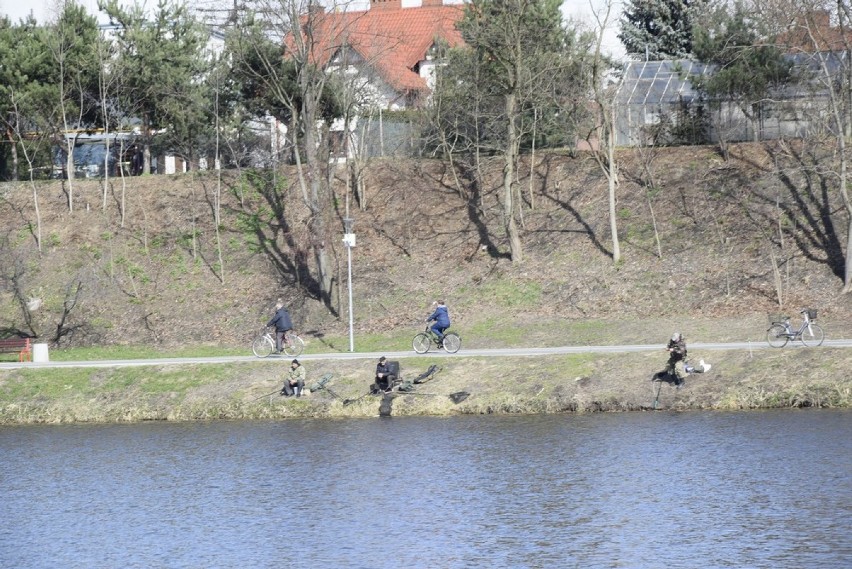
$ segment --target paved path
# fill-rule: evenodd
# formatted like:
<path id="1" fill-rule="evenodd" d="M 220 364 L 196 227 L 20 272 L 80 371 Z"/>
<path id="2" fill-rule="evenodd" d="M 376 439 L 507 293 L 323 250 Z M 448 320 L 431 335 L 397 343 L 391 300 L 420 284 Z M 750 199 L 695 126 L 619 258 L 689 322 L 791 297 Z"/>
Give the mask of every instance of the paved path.
<path id="1" fill-rule="evenodd" d="M 461 349 L 457 354 L 447 354 L 443 352 L 430 352 L 421 356 L 412 351 L 396 352 L 370 352 L 307 354 L 303 355 L 298 359 L 306 361 L 327 360 L 378 359 L 381 355 L 391 359 L 426 357 L 452 358 L 457 357 L 531 357 L 545 355 L 551 355 L 585 353 L 623 353 L 649 351 L 663 351 L 664 344 L 646 345 L 580 346 L 570 346 L 546 348 Z M 91 367 L 117 367 L 151 365 L 196 364 L 246 362 L 258 362 L 258 358 L 251 356 L 223 356 L 213 357 L 158 358 L 136 360 L 59 361 L 32 363 L 4 362 L 0 363 L 0 369 L 31 368 Z M 759 350 L 772 349 L 764 342 L 734 342 L 730 343 L 689 343 L 690 352 L 721 350 Z M 852 340 L 826 340 L 822 347 L 845 348 L 852 348 Z M 806 348 L 796 341 L 787 345 L 784 349 L 819 349 L 817 348 Z M 281 356 L 269 356 L 268 360 L 289 359 Z"/>

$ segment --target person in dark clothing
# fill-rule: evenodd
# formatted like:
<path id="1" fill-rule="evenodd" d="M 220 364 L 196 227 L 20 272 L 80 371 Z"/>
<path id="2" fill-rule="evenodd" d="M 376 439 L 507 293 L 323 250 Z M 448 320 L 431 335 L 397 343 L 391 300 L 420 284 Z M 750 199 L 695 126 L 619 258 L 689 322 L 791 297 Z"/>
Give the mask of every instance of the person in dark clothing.
<path id="1" fill-rule="evenodd" d="M 276 334 L 276 353 L 281 353 L 283 344 L 286 340 L 286 333 L 293 329 L 291 318 L 288 311 L 284 308 L 283 303 L 279 301 L 275 306 L 276 310 L 275 314 L 267 324 L 267 326 L 274 326 Z"/>
<path id="2" fill-rule="evenodd" d="M 686 373 L 684 368 L 684 364 L 687 354 L 687 349 L 683 335 L 678 332 L 675 332 L 666 347 L 669 354 L 669 358 L 667 362 L 667 370 L 671 376 L 675 378 L 675 384 L 680 386 Z"/>
<path id="3" fill-rule="evenodd" d="M 693 373 L 704 373 L 710 370 L 711 364 L 706 364 L 702 358 L 698 367 L 694 367 L 686 363 L 687 355 L 687 349 L 685 339 L 681 333 L 675 332 L 668 343 L 666 348 L 669 353 L 669 358 L 667 364 L 667 370 L 670 375 L 675 378 L 675 385 L 681 385 L 684 381 L 684 377 L 688 374 Z"/>
<path id="4" fill-rule="evenodd" d="M 382 355 L 376 367 L 376 371 L 374 383 L 371 387 L 371 393 L 376 394 L 376 393 L 389 391 L 393 387 L 393 382 L 396 378 L 391 371 L 386 358 Z"/>
<path id="5" fill-rule="evenodd" d="M 451 325 L 447 307 L 442 300 L 438 300 L 435 304 L 437 305 L 434 311 L 426 320 L 427 323 L 435 321 L 431 328 L 431 329 L 436 335 L 440 346 L 441 342 L 443 341 L 444 333 Z"/>

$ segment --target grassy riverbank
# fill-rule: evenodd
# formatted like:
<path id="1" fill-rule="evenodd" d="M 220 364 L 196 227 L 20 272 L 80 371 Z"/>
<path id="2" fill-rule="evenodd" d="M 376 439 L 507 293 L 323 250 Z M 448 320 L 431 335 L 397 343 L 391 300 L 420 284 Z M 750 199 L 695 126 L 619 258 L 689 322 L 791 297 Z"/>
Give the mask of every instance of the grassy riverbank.
<path id="1" fill-rule="evenodd" d="M 373 360 L 307 360 L 308 386 L 329 371 L 334 376 L 328 388 L 299 399 L 281 397 L 277 394 L 288 359 L 270 359 L 248 363 L 92 368 L 19 369 L 0 371 L 0 424 L 214 420 L 219 419 L 252 419 L 376 417 L 379 413 L 380 397 L 363 396 L 372 380 Z M 594 412 L 649 410 L 655 408 L 655 394 L 649 371 L 660 369 L 665 356 L 656 352 L 620 354 L 587 354 L 502 358 L 402 358 L 402 378 L 412 379 L 434 362 L 444 368 L 431 381 L 417 386 L 415 393 L 394 396 L 392 416 L 472 414 Z M 701 357 L 715 364 L 710 373 L 692 375 L 679 390 L 663 383 L 656 407 L 668 410 L 845 407 L 852 405 L 852 350 L 836 348 L 695 352 L 693 359 Z M 471 395 L 457 404 L 448 395 L 462 391 Z M 359 400 L 344 405 L 344 400 Z"/>

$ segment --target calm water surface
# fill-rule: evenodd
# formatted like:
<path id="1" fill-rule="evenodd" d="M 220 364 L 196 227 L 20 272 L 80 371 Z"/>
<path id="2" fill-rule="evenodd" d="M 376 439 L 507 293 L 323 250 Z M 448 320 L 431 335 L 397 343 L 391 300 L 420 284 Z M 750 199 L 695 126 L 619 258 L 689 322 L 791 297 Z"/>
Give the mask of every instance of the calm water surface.
<path id="1" fill-rule="evenodd" d="M 404 568 L 509 567 L 681 567 L 852 568 L 852 411 L 780 411 L 736 413 L 641 413 L 515 417 L 408 418 L 76 426 L 0 427 L 0 568 L 164 568 L 309 567 Z"/>

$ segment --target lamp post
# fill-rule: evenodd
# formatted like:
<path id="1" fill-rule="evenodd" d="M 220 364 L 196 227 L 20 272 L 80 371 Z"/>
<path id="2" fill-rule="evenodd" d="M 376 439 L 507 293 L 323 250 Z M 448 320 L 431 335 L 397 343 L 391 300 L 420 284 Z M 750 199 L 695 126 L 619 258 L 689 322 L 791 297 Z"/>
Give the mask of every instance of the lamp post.
<path id="1" fill-rule="evenodd" d="M 343 240 L 347 250 L 348 264 L 348 295 L 349 317 L 349 351 L 354 353 L 353 307 L 352 286 L 352 265 L 351 250 L 356 244 L 356 237 L 352 230 L 354 220 L 348 217 L 343 219 L 345 232 Z"/>

